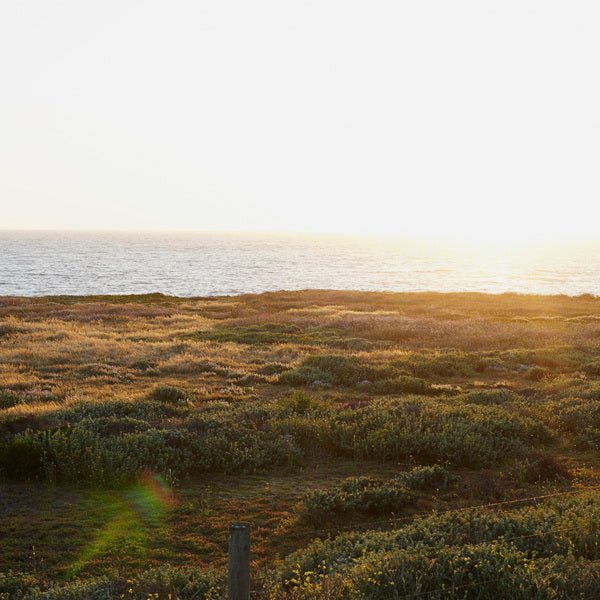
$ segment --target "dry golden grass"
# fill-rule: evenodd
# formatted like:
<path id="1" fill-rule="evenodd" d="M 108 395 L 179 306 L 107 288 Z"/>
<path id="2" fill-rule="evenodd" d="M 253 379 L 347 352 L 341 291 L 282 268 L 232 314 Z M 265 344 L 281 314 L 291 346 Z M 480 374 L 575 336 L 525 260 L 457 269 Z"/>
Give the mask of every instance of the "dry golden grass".
<path id="1" fill-rule="evenodd" d="M 107 299 L 0 298 L 0 388 L 27 391 L 41 386 L 62 401 L 74 396 L 89 398 L 140 395 L 162 378 L 192 386 L 221 387 L 228 382 L 223 371 L 241 374 L 256 373 L 260 366 L 271 363 L 294 364 L 309 353 L 329 351 L 325 345 L 282 338 L 272 343 L 247 344 L 201 338 L 201 333 L 226 327 L 231 329 L 276 324 L 295 326 L 302 332 L 311 328 L 333 330 L 341 336 L 384 342 L 384 347 L 367 350 L 370 361 L 392 361 L 395 355 L 416 350 L 453 349 L 471 352 L 564 346 L 593 355 L 598 351 L 600 336 L 600 300 L 586 296 L 581 298 L 467 294 L 405 294 L 314 291 L 274 293 L 218 299 L 191 299 L 134 297 Z M 153 366 L 147 373 L 134 367 L 145 360 Z M 219 366 L 216 374 L 206 367 L 208 362 Z"/>

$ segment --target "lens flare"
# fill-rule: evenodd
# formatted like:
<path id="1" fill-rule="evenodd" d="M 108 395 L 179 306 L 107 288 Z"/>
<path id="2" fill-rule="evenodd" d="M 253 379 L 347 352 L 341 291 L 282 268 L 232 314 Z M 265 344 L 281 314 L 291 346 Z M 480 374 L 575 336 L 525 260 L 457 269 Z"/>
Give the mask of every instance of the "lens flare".
<path id="1" fill-rule="evenodd" d="M 108 520 L 91 541 L 74 560 L 67 570 L 67 578 L 73 578 L 92 561 L 102 554 L 110 553 L 123 546 L 135 550 L 135 558 L 141 558 L 146 554 L 149 537 L 149 530 L 159 526 L 164 522 L 167 512 L 175 503 L 174 494 L 163 476 L 146 472 L 141 475 L 137 483 L 132 487 L 120 492 L 94 493 L 90 499 L 94 504 L 102 506 L 110 516 Z"/>

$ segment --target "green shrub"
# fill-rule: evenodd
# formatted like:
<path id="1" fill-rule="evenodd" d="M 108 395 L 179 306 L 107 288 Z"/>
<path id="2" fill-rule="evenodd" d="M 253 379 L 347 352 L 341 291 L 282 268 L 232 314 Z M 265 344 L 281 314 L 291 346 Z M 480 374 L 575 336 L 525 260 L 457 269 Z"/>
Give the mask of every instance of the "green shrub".
<path id="1" fill-rule="evenodd" d="M 359 459 L 388 460 L 405 460 L 413 458 L 425 463 L 444 461 L 452 465 L 476 467 L 489 466 L 511 457 L 524 456 L 528 444 L 550 440 L 549 431 L 540 422 L 510 413 L 501 407 L 468 405 L 453 406 L 433 400 L 413 399 L 375 401 L 362 408 L 330 411 L 327 415 L 281 418 L 273 425 L 296 438 L 308 449 L 326 451 Z"/>
<path id="2" fill-rule="evenodd" d="M 20 404 L 24 402 L 21 396 L 13 392 L 9 391 L 0 391 L 0 409 L 4 409 L 12 407 Z"/>
<path id="3" fill-rule="evenodd" d="M 494 363 L 493 359 L 482 354 L 456 351 L 455 350 L 426 353 L 412 353 L 394 363 L 397 367 L 407 370 L 415 376 L 427 378 L 434 377 L 467 377 L 484 371 L 490 365 Z"/>
<path id="4" fill-rule="evenodd" d="M 553 455 L 546 453 L 537 453 L 528 458 L 522 466 L 522 475 L 524 480 L 530 483 L 536 483 L 550 481 L 558 479 L 566 480 L 570 477 L 568 468 L 558 459 Z"/>
<path id="5" fill-rule="evenodd" d="M 390 598 L 410 598 L 425 597 L 440 600 L 459 598 L 466 600 L 495 600 L 502 597 L 511 600 L 554 600 L 560 598 L 593 599 L 600 593 L 600 566 L 598 562 L 570 556 L 559 556 L 541 559 L 533 558 L 501 541 L 471 545 L 458 548 L 442 548 L 434 552 L 422 547 L 408 550 L 390 550 L 359 557 L 343 572 L 328 573 L 326 562 L 319 570 L 304 572 L 297 568 L 283 586 L 271 585 L 271 597 L 282 597 L 282 587 L 287 590 L 286 596 L 298 600 L 343 600 L 347 598 L 367 598 L 373 600 L 386 600 Z"/>
<path id="6" fill-rule="evenodd" d="M 311 523 L 318 524 L 333 516 L 337 516 L 350 512 L 366 514 L 388 514 L 401 509 L 411 502 L 413 496 L 407 488 L 395 481 L 382 481 L 367 477 L 347 478 L 341 485 L 327 490 L 315 490 L 307 493 L 304 497 L 301 512 L 301 518 Z"/>
<path id="7" fill-rule="evenodd" d="M 334 348 L 361 350 L 370 348 L 376 344 L 366 339 L 345 335 L 343 331 L 335 329 L 322 327 L 301 327 L 295 324 L 275 323 L 229 326 L 223 326 L 182 336 L 186 338 L 256 345 L 281 344 L 293 344 L 326 346 Z"/>
<path id="8" fill-rule="evenodd" d="M 131 368 L 140 371 L 144 372 L 152 370 L 156 368 L 157 362 L 153 360 L 149 359 L 140 359 L 131 363 Z"/>
<path id="9" fill-rule="evenodd" d="M 600 597 L 600 562 L 575 557 L 571 555 L 560 556 L 536 561 L 533 573 L 538 589 L 543 590 L 548 598 L 566 598 L 590 599 Z"/>
<path id="10" fill-rule="evenodd" d="M 44 432 L 30 431 L 7 438 L 2 451 L 8 457 L 17 444 L 27 444 L 30 452 L 42 452 L 42 471 L 49 477 L 67 481 L 123 482 L 135 477 L 140 470 L 147 469 L 165 474 L 165 470 L 179 477 L 207 471 L 236 472 L 253 472 L 277 465 L 295 466 L 303 459 L 300 450 L 318 456 L 343 456 L 371 460 L 417 460 L 425 465 L 443 461 L 450 465 L 476 467 L 493 465 L 511 457 L 525 456 L 529 447 L 551 439 L 548 429 L 539 421 L 510 412 L 499 406 L 457 405 L 435 399 L 409 398 L 376 400 L 359 408 L 341 407 L 301 394 L 291 394 L 278 402 L 250 401 L 242 403 L 211 402 L 203 404 L 193 411 L 176 405 L 156 401 L 80 403 L 48 413 L 47 418 L 57 425 Z M 10 472 L 39 477 L 38 454 Z M 163 420 L 172 416 L 177 417 L 177 428 L 165 427 Z"/>
<path id="11" fill-rule="evenodd" d="M 408 488 L 417 490 L 436 489 L 441 489 L 446 488 L 457 480 L 457 477 L 453 475 L 444 467 L 436 464 L 436 465 L 416 467 L 399 475 L 396 479 Z"/>
<path id="12" fill-rule="evenodd" d="M 512 547 L 501 543 L 438 549 L 433 555 L 425 549 L 392 551 L 370 556 L 362 560 L 344 576 L 349 580 L 349 588 L 356 590 L 357 597 L 380 600 L 389 599 L 391 594 L 402 596 L 421 595 L 426 594 L 428 598 L 440 600 L 454 597 L 467 599 L 492 600 L 503 598 L 514 600 L 529 600 L 536 595 L 537 589 L 525 555 Z"/>
<path id="13" fill-rule="evenodd" d="M 300 415 L 304 415 L 328 408 L 327 404 L 304 393 L 299 391 L 295 391 L 286 395 L 278 401 L 278 406 L 289 412 Z"/>
<path id="14" fill-rule="evenodd" d="M 547 411 L 550 419 L 556 427 L 564 431 L 572 433 L 580 433 L 594 429 L 600 429 L 600 400 L 576 398 L 566 398 L 548 404 Z"/>
<path id="15" fill-rule="evenodd" d="M 26 437 L 16 437 L 9 442 L 0 445 L 0 472 L 10 478 L 15 479 L 36 479 L 42 477 L 44 473 L 44 434 L 41 434 L 40 443 Z"/>
<path id="16" fill-rule="evenodd" d="M 153 388 L 151 395 L 152 400 L 169 404 L 186 404 L 190 399 L 189 393 L 183 389 L 173 386 L 161 384 Z"/>
<path id="17" fill-rule="evenodd" d="M 500 405 L 511 402 L 517 402 L 522 398 L 517 394 L 507 389 L 495 389 L 493 390 L 482 390 L 472 391 L 466 394 L 459 396 L 459 400 L 469 404 L 492 405 Z"/>
<path id="18" fill-rule="evenodd" d="M 85 419 L 114 418 L 120 419 L 129 418 L 156 423 L 171 417 L 183 416 L 188 413 L 187 408 L 151 400 L 137 400 L 134 401 L 78 402 L 48 413 L 46 417 L 59 424 L 76 424 Z"/>
<path id="19" fill-rule="evenodd" d="M 278 375 L 289 369 L 286 365 L 279 363 L 269 363 L 262 366 L 258 369 L 259 374 L 267 376 Z"/>
<path id="20" fill-rule="evenodd" d="M 333 385 L 335 382 L 335 377 L 331 374 L 314 367 L 306 366 L 301 366 L 292 370 L 286 370 L 279 375 L 278 382 L 284 385 L 301 386 L 310 385 L 317 382 L 329 385 Z"/>
<path id="21" fill-rule="evenodd" d="M 75 377 L 86 378 L 99 377 L 120 380 L 124 380 L 128 378 L 128 375 L 124 373 L 118 368 L 114 366 L 101 363 L 94 363 L 81 366 L 74 373 Z"/>
<path id="22" fill-rule="evenodd" d="M 117 436 L 127 433 L 137 433 L 147 431 L 153 427 L 146 421 L 129 417 L 113 417 L 102 417 L 94 419 L 88 418 L 83 419 L 76 425 L 102 437 Z"/>
<path id="23" fill-rule="evenodd" d="M 335 385 L 351 386 L 365 380 L 372 381 L 391 378 L 398 373 L 392 366 L 374 366 L 363 363 L 353 356 L 331 355 L 318 355 L 308 357 L 295 369 L 283 372 L 279 378 L 279 382 L 288 385 L 311 385 L 315 380 Z"/>
<path id="24" fill-rule="evenodd" d="M 376 382 L 372 389 L 375 393 L 382 394 L 430 394 L 433 390 L 430 384 L 424 380 L 419 378 L 408 376 L 400 376 L 390 379 L 386 379 Z"/>
<path id="25" fill-rule="evenodd" d="M 44 431 L 28 431 L 14 436 L 0 448 L 0 468 L 11 478 L 37 478 L 41 476 L 58 481 L 85 481 L 100 484 L 123 484 L 133 480 L 144 470 L 179 478 L 208 471 L 227 472 L 253 472 L 277 465 L 294 467 L 301 461 L 301 455 L 292 438 L 284 435 L 270 426 L 269 411 L 251 406 L 215 404 L 204 406 L 178 429 L 165 429 L 153 426 L 144 420 L 127 417 L 87 417 L 74 424 L 68 423 L 56 428 Z"/>
<path id="26" fill-rule="evenodd" d="M 568 370 L 576 368 L 580 365 L 585 358 L 583 353 L 569 346 L 559 346 L 557 347 L 551 347 L 528 349 L 516 349 L 510 350 L 500 353 L 500 358 L 507 363 L 517 368 L 524 366 L 533 366 L 544 367 L 549 369 Z"/>
<path id="27" fill-rule="evenodd" d="M 176 598 L 180 600 L 218 600 L 222 598 L 225 592 L 225 580 L 224 573 L 211 569 L 196 567 L 174 567 L 170 565 L 166 565 L 149 570 L 135 577 L 131 583 L 123 582 L 122 587 L 122 593 L 127 594 L 136 599 L 143 600 L 156 597 L 163 598 Z"/>
<path id="28" fill-rule="evenodd" d="M 35 577 L 30 574 L 10 571 L 7 573 L 0 573 L 0 598 L 8 600 L 25 598 L 25 594 L 34 594 L 39 592 L 39 583 Z"/>
<path id="29" fill-rule="evenodd" d="M 542 367 L 537 366 L 527 369 L 524 374 L 524 378 L 533 381 L 540 381 L 546 378 L 550 373 L 549 369 Z"/>
<path id="30" fill-rule="evenodd" d="M 19 573 L 0 573 L 0 598 L 8 600 L 110 600 L 122 598 L 129 598 L 133 600 L 164 599 L 181 600 L 218 600 L 223 597 L 225 589 L 225 578 L 223 573 L 210 568 L 190 567 L 177 567 L 169 565 L 164 565 L 135 575 L 125 576 L 99 577 L 47 585 L 32 575 Z"/>
<path id="31" fill-rule="evenodd" d="M 163 474 L 172 472 L 178 477 L 191 471 L 194 465 L 194 456 L 190 447 L 189 438 L 183 432 L 168 430 L 150 429 L 144 432 L 128 433 L 113 437 L 104 437 L 83 425 L 41 433 L 29 432 L 16 437 L 13 441 L 26 440 L 44 451 L 44 471 L 49 479 L 59 481 L 86 481 L 98 484 L 123 484 L 133 480 L 142 472 L 147 470 Z"/>

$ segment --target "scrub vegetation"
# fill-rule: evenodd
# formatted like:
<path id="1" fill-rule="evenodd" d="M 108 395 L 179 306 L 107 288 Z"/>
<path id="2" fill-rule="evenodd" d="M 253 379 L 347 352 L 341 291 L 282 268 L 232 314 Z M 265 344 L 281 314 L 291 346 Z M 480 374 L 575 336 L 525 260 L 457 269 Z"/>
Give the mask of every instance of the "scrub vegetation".
<path id="1" fill-rule="evenodd" d="M 597 598 L 600 594 L 600 456 L 600 299 L 592 297 L 305 291 L 218 298 L 174 298 L 161 295 L 86 297 L 0 298 L 0 599 L 109 598 L 219 598 L 223 596 L 228 524 L 236 520 L 252 523 L 253 586 L 264 598 Z"/>

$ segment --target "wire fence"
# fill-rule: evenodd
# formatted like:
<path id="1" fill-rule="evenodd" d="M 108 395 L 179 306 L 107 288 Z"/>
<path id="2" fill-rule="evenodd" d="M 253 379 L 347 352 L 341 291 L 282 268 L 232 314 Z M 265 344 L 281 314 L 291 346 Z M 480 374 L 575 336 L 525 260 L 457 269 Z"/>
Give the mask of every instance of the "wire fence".
<path id="1" fill-rule="evenodd" d="M 357 530 L 388 526 L 392 527 L 402 523 L 426 517 L 435 516 L 452 513 L 462 513 L 474 510 L 485 510 L 517 506 L 523 504 L 531 504 L 556 498 L 572 496 L 600 490 L 600 485 L 580 487 L 576 489 L 489 503 L 446 509 L 442 511 L 430 511 L 399 517 L 394 517 L 383 520 L 373 521 L 366 521 L 333 527 L 314 528 L 308 530 L 302 529 L 302 535 L 328 535 L 349 530 Z M 487 586 L 504 580 L 506 575 L 496 578 L 478 579 L 459 585 L 449 585 L 396 597 L 401 599 L 424 598 L 431 596 L 446 597 L 450 594 L 475 586 Z M 576 527 L 559 526 L 541 530 L 533 533 L 511 536 L 499 535 L 492 540 L 481 541 L 501 541 L 508 544 L 513 544 L 528 539 L 560 533 L 566 534 L 581 531 Z M 266 590 L 256 587 L 248 592 L 247 598 L 263 598 L 271 593 Z M 272 531 L 265 522 L 249 524 L 255 534 L 263 531 L 268 532 Z M 453 547 L 457 545 L 449 543 L 435 549 L 441 549 Z M 230 599 L 237 600 L 239 598 L 230 595 Z"/>
<path id="2" fill-rule="evenodd" d="M 452 508 L 441 510 L 435 510 L 397 517 L 393 516 L 385 519 L 377 520 L 355 521 L 349 524 L 315 528 L 302 528 L 302 534 L 316 536 L 351 530 L 357 530 L 397 525 L 419 519 L 453 513 L 461 513 L 476 510 L 486 510 L 494 508 L 513 506 L 521 504 L 530 504 L 555 498 L 568 496 L 587 492 L 600 490 L 600 485 L 595 485 L 564 491 L 489 503 Z M 258 533 L 262 531 L 268 532 L 272 530 L 265 521 L 250 523 L 254 532 Z"/>

